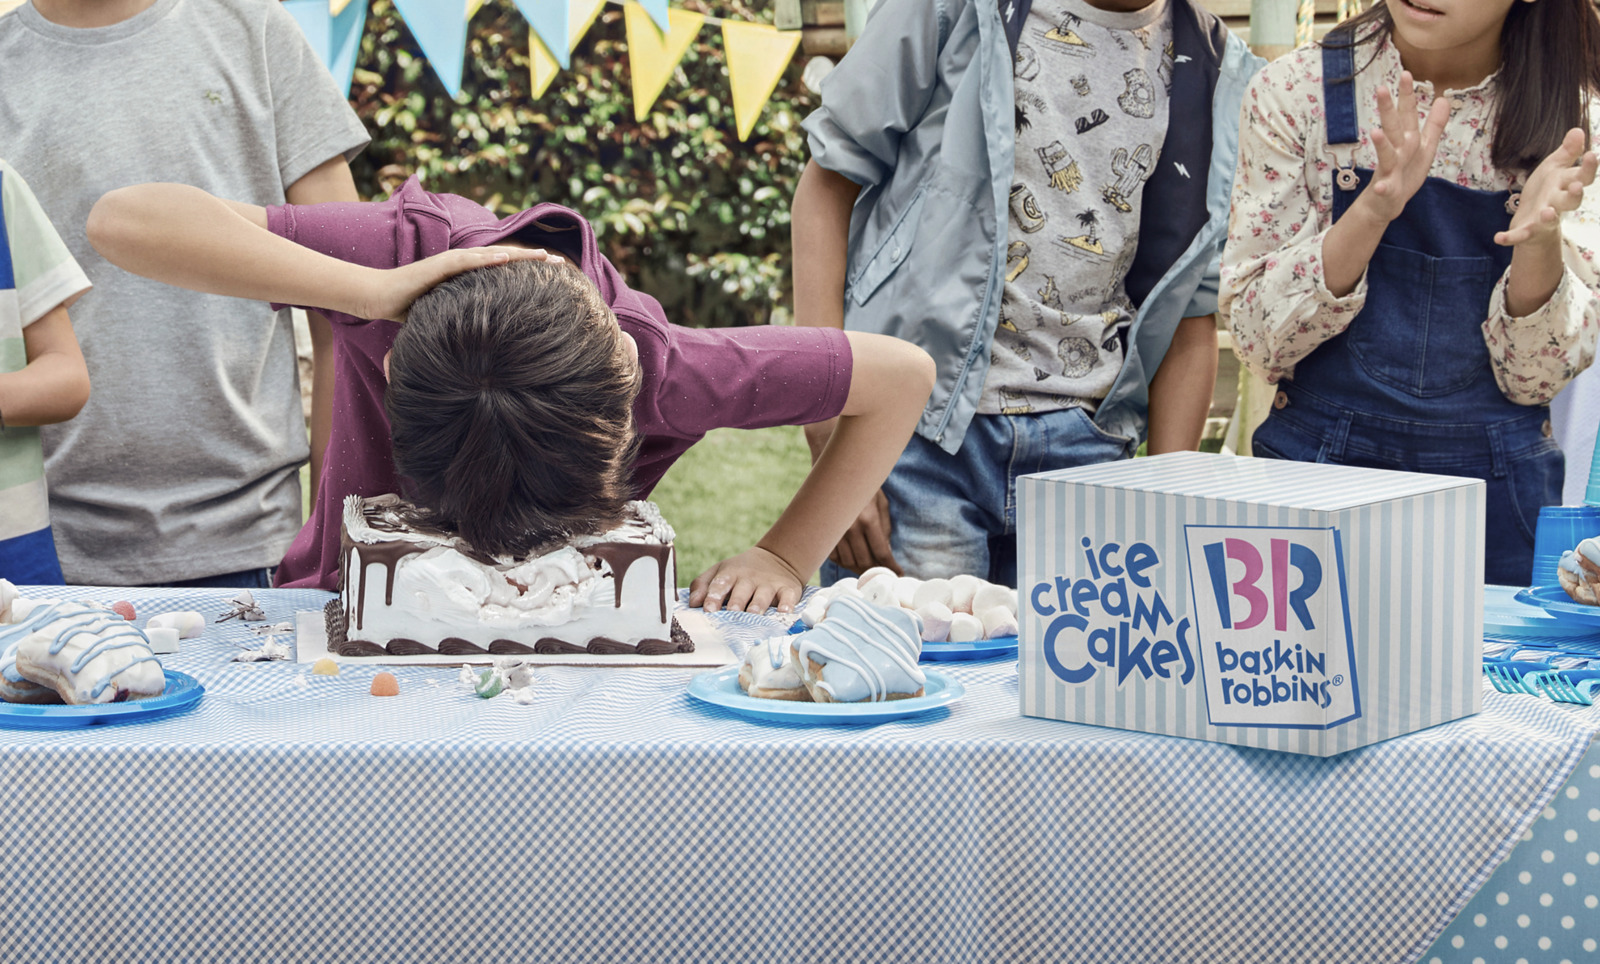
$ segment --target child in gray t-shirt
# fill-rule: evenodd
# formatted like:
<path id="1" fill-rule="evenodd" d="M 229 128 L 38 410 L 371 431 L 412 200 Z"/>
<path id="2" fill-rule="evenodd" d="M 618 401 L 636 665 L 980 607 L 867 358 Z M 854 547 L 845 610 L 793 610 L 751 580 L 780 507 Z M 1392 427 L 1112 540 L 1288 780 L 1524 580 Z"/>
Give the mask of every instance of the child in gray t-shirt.
<path id="1" fill-rule="evenodd" d="M 95 389 L 78 418 L 43 430 L 54 529 L 62 568 L 68 583 L 262 585 L 301 526 L 298 468 L 309 456 L 289 315 L 261 305 L 158 285 L 112 268 L 88 246 L 84 228 L 91 204 L 110 189 L 145 181 L 182 182 L 255 204 L 357 200 L 346 160 L 366 145 L 367 133 L 289 14 L 275 0 L 144 0 L 116 5 L 90 0 L 34 0 L 0 19 L 0 139 L 11 161 L 30 173 L 30 185 L 96 288 L 74 311 L 74 322 Z M 331 360 L 321 358 L 318 366 L 331 385 Z"/>

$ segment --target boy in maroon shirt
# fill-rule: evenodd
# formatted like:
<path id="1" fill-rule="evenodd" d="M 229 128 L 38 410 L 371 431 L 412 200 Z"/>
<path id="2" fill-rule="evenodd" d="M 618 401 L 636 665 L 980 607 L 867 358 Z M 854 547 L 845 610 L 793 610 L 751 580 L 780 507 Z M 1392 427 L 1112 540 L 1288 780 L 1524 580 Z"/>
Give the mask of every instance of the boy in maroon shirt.
<path id="1" fill-rule="evenodd" d="M 415 484 L 409 494 L 435 521 L 511 548 L 570 531 L 576 520 L 625 498 L 644 498 L 674 460 L 711 428 L 803 424 L 842 415 L 850 429 L 831 443 L 779 520 L 753 548 L 712 567 L 692 582 L 690 604 L 756 610 L 793 607 L 804 584 L 894 465 L 932 388 L 933 366 L 922 350 L 885 336 L 782 327 L 699 330 L 670 325 L 656 299 L 630 289 L 597 248 L 589 223 L 570 210 L 548 203 L 501 220 L 466 198 L 426 193 L 413 178 L 385 202 L 263 207 L 224 201 L 185 185 L 145 184 L 110 192 L 90 213 L 89 239 L 109 260 L 130 271 L 182 287 L 323 310 L 333 323 L 336 372 L 333 426 L 315 509 L 277 572 L 277 585 L 337 588 L 340 509 L 345 496 L 401 491 L 399 461 Z M 534 318 L 551 305 L 507 303 L 508 291 L 561 292 L 557 337 L 583 342 L 540 346 Z M 386 411 L 386 363 L 411 305 L 448 278 L 485 266 L 490 271 L 470 284 L 448 283 L 418 306 L 418 329 L 407 333 L 394 357 L 395 388 Z M 556 381 L 530 394 L 524 374 L 561 347 L 573 352 Z M 588 403 L 560 389 L 590 378 Z M 506 521 L 536 528 L 502 542 Z M 470 351 L 458 347 L 476 319 L 478 340 Z M 571 498 L 598 492 L 601 508 Z M 501 523 L 499 532 L 474 527 L 482 519 Z M 516 406 L 519 396 L 556 406 Z"/>

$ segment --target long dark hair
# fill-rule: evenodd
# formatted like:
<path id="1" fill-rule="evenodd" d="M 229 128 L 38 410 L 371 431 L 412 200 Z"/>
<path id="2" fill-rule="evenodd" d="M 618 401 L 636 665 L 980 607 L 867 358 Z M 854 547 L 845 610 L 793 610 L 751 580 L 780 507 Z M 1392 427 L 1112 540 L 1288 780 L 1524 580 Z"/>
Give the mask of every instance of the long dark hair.
<path id="1" fill-rule="evenodd" d="M 1499 170 L 1528 173 L 1559 147 L 1569 129 L 1580 128 L 1590 134 L 1586 99 L 1600 90 L 1600 24 L 1591 0 L 1539 0 L 1529 3 L 1517 0 L 1508 11 L 1501 39 L 1501 59 L 1491 160 Z M 1394 22 L 1385 2 L 1345 22 L 1325 43 L 1360 46 L 1391 36 Z"/>
<path id="2" fill-rule="evenodd" d="M 396 467 L 413 485 L 410 523 L 461 535 L 479 551 L 521 557 L 533 548 L 574 535 L 603 531 L 619 522 L 629 493 L 629 474 L 639 443 L 632 430 L 631 409 L 640 387 L 639 369 L 624 346 L 624 336 L 593 282 L 569 264 L 525 261 L 460 274 L 417 299 L 391 351 L 386 401 Z"/>

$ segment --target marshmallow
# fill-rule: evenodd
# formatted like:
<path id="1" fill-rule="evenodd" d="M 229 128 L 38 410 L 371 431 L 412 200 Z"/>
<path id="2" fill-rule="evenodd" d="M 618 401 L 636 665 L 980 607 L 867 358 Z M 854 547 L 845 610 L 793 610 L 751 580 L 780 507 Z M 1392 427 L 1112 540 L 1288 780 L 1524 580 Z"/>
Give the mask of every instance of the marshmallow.
<path id="1" fill-rule="evenodd" d="M 823 619 L 830 601 L 829 595 L 821 592 L 813 595 L 799 613 L 799 617 L 808 629 L 813 628 Z"/>
<path id="2" fill-rule="evenodd" d="M 925 581 L 917 590 L 913 596 L 913 609 L 920 610 L 930 603 L 938 603 L 948 608 L 952 605 L 953 596 L 949 579 L 936 578 Z"/>
<path id="3" fill-rule="evenodd" d="M 859 591 L 858 587 L 859 581 L 856 577 L 845 577 L 837 581 L 825 591 L 830 590 L 832 594 L 850 593 Z"/>
<path id="4" fill-rule="evenodd" d="M 914 609 L 913 600 L 917 591 L 922 586 L 922 581 L 912 577 L 907 576 L 896 579 L 894 584 L 895 600 L 900 607 L 907 609 Z"/>
<path id="5" fill-rule="evenodd" d="M 205 617 L 201 613 L 193 611 L 179 611 L 159 614 L 151 617 L 147 622 L 146 631 L 152 628 L 159 629 L 168 628 L 177 630 L 181 640 L 196 637 L 202 634 L 206 625 Z"/>
<path id="6" fill-rule="evenodd" d="M 974 614 L 978 614 L 998 605 L 1004 605 L 1014 616 L 1017 611 L 1017 598 L 1015 590 L 1005 587 L 987 583 L 982 583 L 973 596 L 971 610 Z"/>
<path id="7" fill-rule="evenodd" d="M 953 614 L 947 606 L 938 602 L 931 602 L 917 608 L 915 612 L 922 622 L 922 639 L 926 642 L 943 642 L 947 640 Z"/>
<path id="8" fill-rule="evenodd" d="M 14 585 L 5 579 L 0 578 L 0 625 L 9 622 L 9 611 L 13 603 L 19 595 Z"/>
<path id="9" fill-rule="evenodd" d="M 1017 618 L 1004 606 L 994 606 L 983 611 L 979 618 L 983 626 L 984 638 L 991 639 L 999 637 L 1016 635 L 1018 631 Z"/>
<path id="10" fill-rule="evenodd" d="M 875 580 L 881 576 L 886 576 L 892 581 L 895 577 L 893 571 L 885 567 L 880 566 L 869 568 L 857 578 L 857 588 L 864 591 L 867 584 Z"/>
<path id="11" fill-rule="evenodd" d="M 972 614 L 959 612 L 952 615 L 949 632 L 949 642 L 975 642 L 983 637 L 983 625 L 980 619 Z"/>
<path id="12" fill-rule="evenodd" d="M 179 652 L 179 631 L 174 628 L 151 628 L 147 627 L 145 631 L 152 652 L 157 655 L 173 654 Z"/>
<path id="13" fill-rule="evenodd" d="M 864 601 L 871 604 L 887 607 L 898 607 L 898 601 L 896 596 L 894 579 L 874 579 L 861 587 L 861 596 Z"/>
<path id="14" fill-rule="evenodd" d="M 952 592 L 952 599 L 949 604 L 951 609 L 955 612 L 971 613 L 973 595 L 984 582 L 973 575 L 962 574 L 954 577 L 949 580 Z"/>

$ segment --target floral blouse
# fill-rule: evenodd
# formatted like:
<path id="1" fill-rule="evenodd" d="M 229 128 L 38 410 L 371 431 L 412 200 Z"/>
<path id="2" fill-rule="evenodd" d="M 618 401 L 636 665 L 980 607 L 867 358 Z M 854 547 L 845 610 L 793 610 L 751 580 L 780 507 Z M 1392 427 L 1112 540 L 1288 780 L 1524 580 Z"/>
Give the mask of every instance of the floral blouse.
<path id="1" fill-rule="evenodd" d="M 1270 382 L 1292 377 L 1295 364 L 1325 341 L 1343 331 L 1363 308 L 1367 291 L 1365 273 L 1350 295 L 1336 298 L 1325 285 L 1322 258 L 1324 236 L 1332 223 L 1334 161 L 1327 150 L 1320 47 L 1297 49 L 1260 70 L 1245 93 L 1229 233 L 1221 264 L 1220 309 L 1229 320 L 1236 351 L 1246 366 Z M 1494 374 L 1502 392 L 1515 404 L 1544 404 L 1592 361 L 1600 328 L 1600 269 L 1595 252 L 1600 246 L 1600 185 L 1588 187 L 1580 207 L 1562 218 L 1565 273 L 1547 305 L 1525 317 L 1513 318 L 1505 311 L 1506 276 L 1495 285 L 1482 327 Z M 1430 174 L 1469 188 L 1496 192 L 1521 186 L 1491 164 L 1491 148 L 1496 78 L 1492 76 L 1473 88 L 1445 92 L 1454 105 Z M 1381 84 L 1397 91 L 1402 66 L 1396 49 L 1388 39 L 1358 48 L 1356 81 L 1358 121 L 1363 137 L 1353 153 L 1354 165 L 1375 170 L 1376 158 L 1368 133 L 1379 126 L 1375 92 Z M 1426 116 L 1434 97 L 1431 84 L 1417 82 L 1418 113 Z M 1591 129 L 1600 130 L 1600 104 L 1591 102 Z"/>

